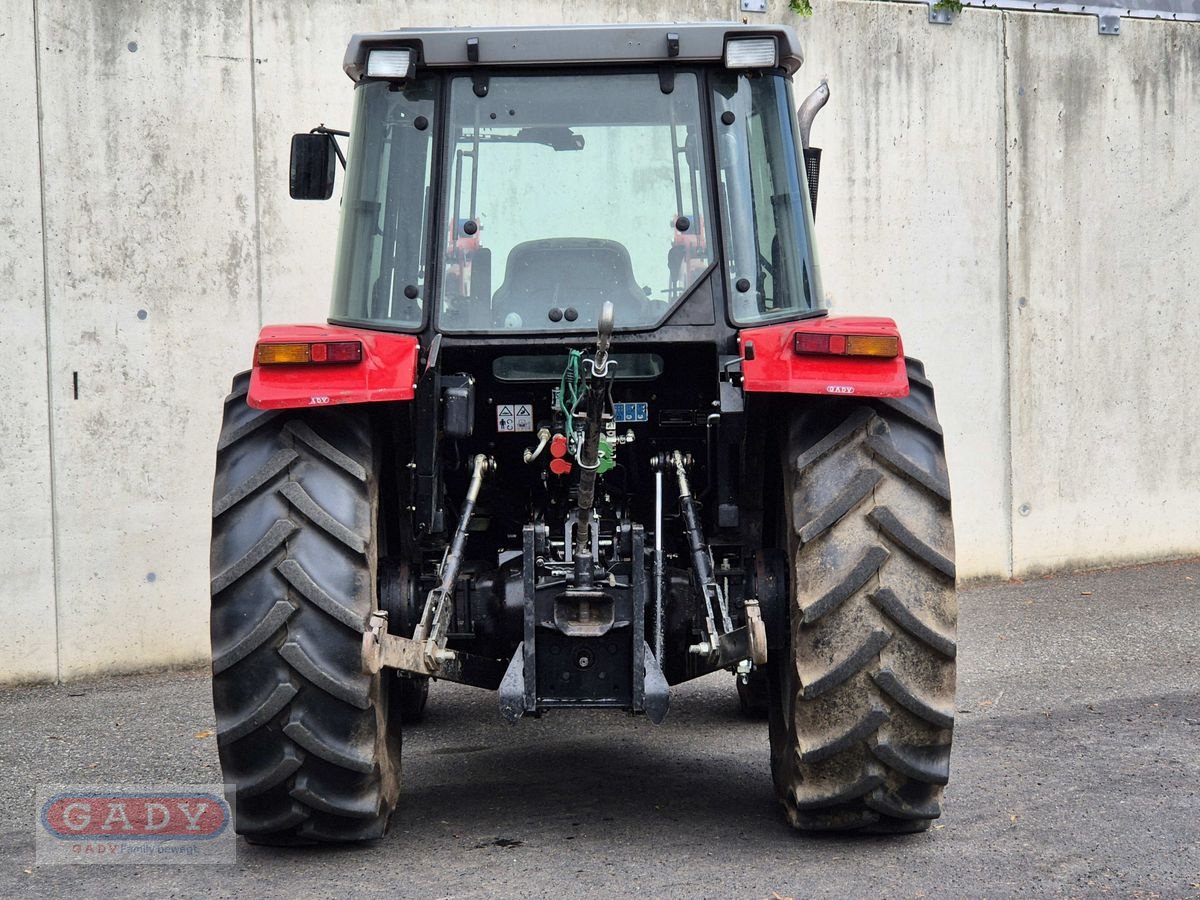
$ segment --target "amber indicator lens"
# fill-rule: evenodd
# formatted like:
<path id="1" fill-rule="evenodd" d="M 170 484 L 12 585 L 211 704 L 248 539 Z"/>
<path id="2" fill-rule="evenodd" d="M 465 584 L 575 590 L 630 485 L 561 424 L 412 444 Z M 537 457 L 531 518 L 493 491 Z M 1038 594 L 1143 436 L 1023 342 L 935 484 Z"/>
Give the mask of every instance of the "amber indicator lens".
<path id="1" fill-rule="evenodd" d="M 876 335 L 846 335 L 845 340 L 845 354 L 851 356 L 864 356 L 894 358 L 899 354 L 899 340 L 896 336 Z"/>

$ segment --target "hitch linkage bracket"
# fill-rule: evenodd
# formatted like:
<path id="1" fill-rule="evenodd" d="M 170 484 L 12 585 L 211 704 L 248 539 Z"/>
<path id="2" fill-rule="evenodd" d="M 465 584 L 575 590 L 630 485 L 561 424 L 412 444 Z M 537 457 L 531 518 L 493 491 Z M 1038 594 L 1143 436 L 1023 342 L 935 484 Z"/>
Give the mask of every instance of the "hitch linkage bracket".
<path id="1" fill-rule="evenodd" d="M 473 459 L 473 471 L 456 530 L 441 564 L 438 584 L 428 594 L 421 619 L 411 639 L 387 632 L 387 612 L 376 610 L 370 618 L 363 639 L 363 664 L 366 671 L 374 673 L 387 666 L 412 673 L 493 688 L 497 687 L 503 674 L 503 663 L 447 648 L 449 623 L 453 609 L 454 592 L 463 558 L 468 530 L 485 475 L 495 470 L 495 462 L 480 453 Z"/>
<path id="2" fill-rule="evenodd" d="M 715 578 L 715 566 L 710 548 L 704 538 L 699 515 L 687 476 L 688 458 L 678 451 L 671 451 L 656 461 L 659 466 L 674 470 L 678 484 L 680 507 L 684 522 L 696 584 L 705 601 L 705 641 L 689 646 L 689 652 L 705 657 L 712 667 L 719 669 L 735 666 L 747 660 L 763 666 L 767 660 L 766 632 L 756 599 L 746 599 L 745 606 L 747 625 L 734 629 L 725 592 Z"/>
<path id="3" fill-rule="evenodd" d="M 539 614 L 539 596 L 548 593 L 570 600 L 581 595 L 577 589 L 560 593 L 553 579 L 549 583 L 539 582 L 539 525 L 526 525 L 523 530 L 525 603 L 522 640 L 508 666 L 499 689 L 500 711 L 511 724 L 527 714 L 537 715 L 549 709 L 567 707 L 618 708 L 645 715 L 654 725 L 663 722 L 669 707 L 669 688 L 659 663 L 645 639 L 645 608 L 648 593 L 644 566 L 644 534 L 640 525 L 632 525 L 630 562 L 631 582 L 626 589 L 606 588 L 610 595 L 627 590 L 628 620 L 620 627 L 608 628 L 600 639 L 581 632 L 576 623 L 564 623 L 556 606 L 548 616 L 545 603 Z M 590 647 L 611 638 L 610 654 L 619 642 L 622 649 L 611 657 L 624 672 L 610 667 L 609 685 L 620 679 L 623 688 L 607 694 L 587 693 L 575 679 L 582 667 L 565 662 L 578 651 L 578 661 L 590 659 Z M 564 680 L 571 680 L 576 688 L 564 690 Z M 598 662 L 589 668 L 601 669 L 605 666 Z M 581 556 L 590 562 L 590 553 Z"/>

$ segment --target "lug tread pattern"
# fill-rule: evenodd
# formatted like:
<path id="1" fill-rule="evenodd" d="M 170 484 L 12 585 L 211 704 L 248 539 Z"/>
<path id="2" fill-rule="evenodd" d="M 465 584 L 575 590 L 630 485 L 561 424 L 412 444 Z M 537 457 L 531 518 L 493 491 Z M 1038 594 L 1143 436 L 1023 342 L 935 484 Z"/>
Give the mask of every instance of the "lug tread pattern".
<path id="1" fill-rule="evenodd" d="M 868 407 L 857 408 L 837 426 L 830 431 L 811 447 L 795 456 L 792 462 L 792 471 L 801 472 L 833 453 L 854 439 L 859 429 L 865 425 L 874 415 Z"/>
<path id="2" fill-rule="evenodd" d="M 339 816 L 324 816 L 319 819 L 310 820 L 304 823 L 296 832 L 299 837 L 317 843 L 347 843 L 368 841 L 381 839 L 385 835 L 384 820 L 380 817 L 371 820 L 349 819 Z"/>
<path id="3" fill-rule="evenodd" d="M 276 569 L 293 589 L 303 596 L 308 601 L 331 617 L 359 634 L 365 631 L 367 617 L 345 606 L 316 583 L 295 559 L 285 559 Z"/>
<path id="4" fill-rule="evenodd" d="M 375 819 L 381 815 L 381 795 L 373 783 L 369 780 L 356 791 L 349 792 L 343 784 L 333 785 L 313 773 L 305 771 L 298 774 L 290 794 L 309 808 L 342 817 L 360 819 Z"/>
<path id="5" fill-rule="evenodd" d="M 298 691 L 297 687 L 291 680 L 285 680 L 273 687 L 258 703 L 251 706 L 241 717 L 222 724 L 222 717 L 218 714 L 218 744 L 227 745 L 237 741 L 269 722 L 285 708 Z"/>
<path id="6" fill-rule="evenodd" d="M 237 796 L 239 802 L 262 794 L 276 787 L 288 779 L 304 763 L 304 755 L 294 746 L 284 744 L 278 757 L 268 761 L 257 769 L 237 774 Z"/>
<path id="7" fill-rule="evenodd" d="M 880 434 L 873 434 L 867 438 L 867 447 L 877 459 L 897 474 L 923 487 L 949 505 L 951 498 L 949 482 L 937 473 L 930 472 L 897 450 L 892 442 Z"/>
<path id="8" fill-rule="evenodd" d="M 915 691 L 906 686 L 895 673 L 886 668 L 875 673 L 872 677 L 876 684 L 894 700 L 910 712 L 938 728 L 951 728 L 953 724 L 953 714 L 918 695 Z"/>
<path id="9" fill-rule="evenodd" d="M 787 810 L 790 824 L 797 830 L 809 832 L 852 832 L 865 831 L 880 821 L 880 814 L 863 806 L 855 804 L 834 809 L 823 809 L 819 813 L 811 814 L 791 808 Z"/>
<path id="10" fill-rule="evenodd" d="M 933 385 L 926 375 L 924 365 L 921 360 L 911 357 L 905 357 L 908 378 L 910 383 L 910 389 L 914 383 L 923 387 L 931 394 L 933 390 Z"/>
<path id="11" fill-rule="evenodd" d="M 224 421 L 217 447 L 218 452 L 223 451 L 267 425 L 280 416 L 280 410 L 259 410 L 249 407 L 246 401 L 249 385 L 250 375 L 247 371 L 235 377 L 230 394 L 226 397 L 224 405 Z"/>
<path id="12" fill-rule="evenodd" d="M 250 477 L 221 497 L 213 500 L 213 518 L 217 517 L 274 478 L 286 469 L 298 456 L 292 449 L 281 449 L 274 454 L 265 465 Z"/>
<path id="13" fill-rule="evenodd" d="M 268 810 L 246 809 L 244 804 L 239 803 L 236 815 L 238 833 L 249 835 L 271 835 L 286 831 L 305 821 L 309 815 L 308 810 L 298 803 L 288 802 L 278 809 Z"/>
<path id="14" fill-rule="evenodd" d="M 323 668 L 307 653 L 297 640 L 289 640 L 280 647 L 279 654 L 291 665 L 293 669 L 314 685 L 337 699 L 363 710 L 369 708 L 370 702 L 369 691 L 370 679 L 364 676 L 353 678 L 344 675 L 340 677 L 332 668 L 328 669 Z"/>
<path id="15" fill-rule="evenodd" d="M 366 483 L 368 476 L 368 471 L 365 467 L 321 437 L 306 423 L 302 421 L 291 421 L 283 427 L 286 432 L 298 439 L 333 464 L 337 466 L 360 482 Z"/>
<path id="16" fill-rule="evenodd" d="M 269 424 L 274 419 L 278 417 L 280 411 L 272 410 L 268 411 L 260 411 L 260 415 L 247 421 L 239 428 L 223 435 L 217 450 L 224 450 L 247 437 L 259 429 Z"/>
<path id="17" fill-rule="evenodd" d="M 870 748 L 872 753 L 881 761 L 891 768 L 905 775 L 910 779 L 932 785 L 945 785 L 949 782 L 950 760 L 950 745 L 938 745 L 922 747 L 875 743 Z"/>
<path id="18" fill-rule="evenodd" d="M 889 588 L 883 588 L 870 594 L 869 598 L 891 621 L 917 639 L 921 641 L 949 659 L 956 659 L 956 641 L 924 622 L 901 601 L 894 591 Z"/>
<path id="19" fill-rule="evenodd" d="M 799 529 L 798 534 L 801 542 L 805 544 L 810 543 L 824 533 L 868 498 L 882 477 L 881 473 L 872 469 L 865 469 L 858 472 L 844 488 L 810 520 Z"/>
<path id="20" fill-rule="evenodd" d="M 881 532 L 912 555 L 917 557 L 929 567 L 939 572 L 950 581 L 954 581 L 956 577 L 955 564 L 921 539 L 903 523 L 894 511 L 886 507 L 876 507 L 868 516 Z"/>
<path id="21" fill-rule="evenodd" d="M 213 578 L 211 582 L 211 593 L 215 596 L 240 579 L 273 553 L 281 548 L 286 540 L 296 531 L 296 526 L 288 520 L 277 520 L 263 536 L 239 559 L 230 567 Z"/>
<path id="22" fill-rule="evenodd" d="M 361 554 L 365 553 L 367 544 L 366 539 L 343 524 L 333 515 L 324 509 L 296 482 L 288 482 L 280 490 L 280 494 L 288 499 L 295 508 L 311 522 L 356 553 Z"/>
<path id="23" fill-rule="evenodd" d="M 940 437 L 943 431 L 937 419 L 920 402 L 911 390 L 910 382 L 910 396 L 905 398 L 885 398 L 877 401 L 907 418 L 920 427 Z"/>
<path id="24" fill-rule="evenodd" d="M 237 830 L 255 842 L 282 845 L 374 839 L 385 833 L 399 790 L 399 721 L 389 721 L 388 683 L 361 670 L 361 635 L 375 603 L 377 484 L 374 438 L 366 411 L 357 407 L 263 413 L 245 405 L 248 375 L 242 374 L 226 403 L 214 487 L 212 565 L 214 674 L 213 685 L 222 769 L 237 793 Z"/>
<path id="25" fill-rule="evenodd" d="M 798 749 L 799 756 L 804 763 L 814 764 L 831 758 L 858 745 L 869 738 L 873 737 L 883 724 L 888 721 L 888 713 L 879 706 L 869 710 L 865 716 L 848 730 L 822 743 L 816 743 L 807 749 Z"/>
<path id="26" fill-rule="evenodd" d="M 311 754 L 335 765 L 356 772 L 367 774 L 373 771 L 375 765 L 372 751 L 373 739 L 367 742 L 360 741 L 360 746 L 347 746 L 336 744 L 326 735 L 321 734 L 320 729 L 307 726 L 301 716 L 294 713 L 283 729 L 285 734 Z"/>
<path id="27" fill-rule="evenodd" d="M 876 545 L 868 549 L 848 573 L 839 579 L 831 589 L 810 603 L 801 605 L 802 614 L 801 619 L 804 624 L 811 624 L 832 612 L 866 585 L 877 572 L 890 555 L 886 548 Z"/>
<path id="28" fill-rule="evenodd" d="M 930 820 L 939 817 L 941 813 L 940 804 L 937 798 L 928 790 L 918 793 L 910 790 L 903 793 L 889 791 L 883 788 L 878 788 L 863 797 L 864 804 L 869 808 L 893 819 L 908 820 Z"/>
<path id="29" fill-rule="evenodd" d="M 276 602 L 264 617 L 243 635 L 238 637 L 222 649 L 218 649 L 214 641 L 212 657 L 212 673 L 219 674 L 251 653 L 279 630 L 297 609 L 293 604 L 285 599 Z"/>
<path id="30" fill-rule="evenodd" d="M 924 830 L 941 812 L 942 791 L 948 780 L 952 731 L 957 607 L 949 483 L 932 388 L 919 362 L 908 360 L 910 394 L 901 400 L 868 400 L 848 414 L 845 399 L 796 404 L 783 457 L 793 559 L 790 639 L 792 658 L 769 663 L 772 765 L 776 789 L 791 824 L 799 830 L 909 833 Z M 864 492 L 864 473 L 872 473 L 870 488 Z"/>
<path id="31" fill-rule="evenodd" d="M 883 780 L 883 776 L 878 774 L 869 774 L 844 787 L 824 793 L 809 793 L 798 790 L 795 802 L 795 808 L 800 811 L 811 811 L 844 804 L 860 798 L 879 787 Z"/>
<path id="32" fill-rule="evenodd" d="M 802 684 L 799 696 L 806 700 L 816 699 L 844 683 L 867 666 L 892 639 L 892 633 L 883 629 L 877 629 L 862 644 L 849 655 L 815 678 Z"/>

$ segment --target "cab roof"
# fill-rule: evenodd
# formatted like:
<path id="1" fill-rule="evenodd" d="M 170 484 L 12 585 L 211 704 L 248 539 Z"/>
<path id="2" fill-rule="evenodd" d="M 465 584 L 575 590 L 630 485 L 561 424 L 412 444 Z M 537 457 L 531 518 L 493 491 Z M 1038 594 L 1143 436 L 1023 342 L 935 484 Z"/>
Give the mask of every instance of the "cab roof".
<path id="1" fill-rule="evenodd" d="M 791 75 L 802 65 L 803 57 L 794 28 L 783 25 L 743 25 L 730 22 L 683 24 L 589 25 L 469 28 L 411 28 L 353 35 L 342 67 L 354 82 L 364 79 L 368 53 L 374 49 L 414 47 L 417 67 L 522 66 L 590 66 L 612 64 L 687 64 L 721 62 L 724 56 L 726 39 L 770 36 L 776 39 L 778 64 Z"/>

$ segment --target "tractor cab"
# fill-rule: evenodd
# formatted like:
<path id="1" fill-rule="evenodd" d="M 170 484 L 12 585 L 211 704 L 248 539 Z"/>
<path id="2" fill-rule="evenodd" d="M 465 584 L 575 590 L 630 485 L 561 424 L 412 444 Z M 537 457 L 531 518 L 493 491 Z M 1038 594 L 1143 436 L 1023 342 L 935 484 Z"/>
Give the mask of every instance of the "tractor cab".
<path id="1" fill-rule="evenodd" d="M 604 301 L 613 303 L 617 334 L 688 324 L 721 325 L 721 329 L 818 313 L 824 307 L 813 241 L 803 151 L 795 119 L 791 77 L 802 61 L 792 30 L 715 24 L 532 30 L 417 30 L 357 36 L 347 52 L 345 68 L 356 86 L 330 322 L 362 327 L 457 335 L 556 336 L 594 334 Z M 333 139 L 319 134 L 298 138 L 319 143 Z M 293 168 L 302 186 L 313 179 Z"/>

